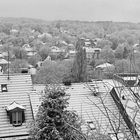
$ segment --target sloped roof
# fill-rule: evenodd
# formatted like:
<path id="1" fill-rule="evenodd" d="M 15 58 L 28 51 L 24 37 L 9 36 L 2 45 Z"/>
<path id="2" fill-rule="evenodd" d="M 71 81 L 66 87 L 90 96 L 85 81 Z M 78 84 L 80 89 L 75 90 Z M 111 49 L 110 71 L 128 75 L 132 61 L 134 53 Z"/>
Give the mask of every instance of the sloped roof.
<path id="1" fill-rule="evenodd" d="M 100 53 L 101 49 L 102 48 L 98 48 L 88 47 L 83 47 L 86 51 L 86 53 L 96 53 L 94 52 L 99 51 Z"/>
<path id="2" fill-rule="evenodd" d="M 113 87 L 115 83 L 114 81 L 110 80 L 98 81 L 94 81 L 93 79 L 93 82 L 87 83 L 75 83 L 68 87 L 63 86 L 64 89 L 65 87 L 66 94 L 67 92 L 70 96 L 68 109 L 71 110 L 75 110 L 78 114 L 81 119 L 82 119 L 83 123 L 83 128 L 82 126 L 83 131 L 86 131 L 87 129 L 87 122 L 93 122 L 94 125 L 97 131 L 103 133 L 113 133 L 110 122 L 111 121 L 114 127 L 118 124 L 119 125 L 121 125 L 121 129 L 125 129 L 127 128 L 126 124 L 122 118 L 123 117 L 120 117 L 119 111 L 113 99 L 110 94 L 110 92 Z M 34 87 L 38 93 L 42 93 L 43 94 L 44 85 L 35 85 Z M 39 101 L 36 97 L 36 101 L 37 99 L 36 106 L 37 106 L 37 102 L 39 103 Z M 36 112 L 37 107 L 34 109 L 32 109 Z M 94 93 L 98 93 L 96 97 Z M 118 122 L 120 121 L 121 123 Z M 110 117 L 110 121 L 109 119 Z"/>
<path id="3" fill-rule="evenodd" d="M 32 47 L 28 44 L 25 44 L 21 47 L 25 49 L 27 48 L 31 48 Z"/>
<path id="4" fill-rule="evenodd" d="M 28 74 L 14 74 L 9 76 L 9 81 L 7 75 L 0 75 L 0 85 L 4 83 L 5 84 L 7 84 L 8 92 L 1 92 L 0 90 L 0 138 L 8 137 L 21 136 L 27 136 L 28 134 L 28 130 L 27 126 L 29 122 L 29 121 L 33 120 L 33 117 L 31 107 L 29 94 L 35 92 L 31 90 L 33 89 L 32 85 L 31 76 Z M 10 121 L 7 115 L 6 108 L 9 105 L 14 102 L 14 101 L 19 104 L 25 108 L 25 121 L 21 126 L 17 127 L 14 127 L 11 123 L 10 125 Z M 13 106 L 10 106 L 10 109 L 16 106 L 20 106 L 14 103 Z"/>
<path id="5" fill-rule="evenodd" d="M 48 38 L 52 38 L 52 35 L 51 34 L 46 32 L 47 33 L 39 34 L 38 37 L 41 38 L 45 36 Z"/>
<path id="6" fill-rule="evenodd" d="M 32 56 L 38 54 L 35 52 L 29 52 L 28 51 L 27 56 Z"/>
<path id="7" fill-rule="evenodd" d="M 6 107 L 6 110 L 9 111 L 13 110 L 17 108 L 24 110 L 26 109 L 21 105 L 17 103 L 14 101 L 13 103 Z"/>
<path id="8" fill-rule="evenodd" d="M 128 114 L 131 121 L 135 121 L 136 125 L 136 128 L 135 128 L 138 134 L 140 135 L 140 126 L 139 128 L 140 124 L 140 114 L 139 105 L 140 101 L 137 100 L 137 103 L 136 100 L 135 95 L 133 95 L 138 93 L 139 96 L 139 87 L 134 87 L 130 89 L 129 87 L 126 87 L 122 85 L 118 87 L 115 87 L 114 89 L 115 91 L 120 98 L 121 102 L 123 106 L 126 110 L 127 114 Z"/>
<path id="9" fill-rule="evenodd" d="M 2 52 L 2 55 L 5 56 L 3 57 L 8 56 L 8 52 Z"/>
<path id="10" fill-rule="evenodd" d="M 71 50 L 70 49 L 69 54 L 76 54 L 76 51 L 75 50 Z"/>
<path id="11" fill-rule="evenodd" d="M 110 89 L 111 91 L 112 87 L 109 88 L 109 86 L 107 82 L 97 81 L 97 82 L 86 84 L 87 83 L 77 84 L 73 84 L 70 88 L 65 91 L 68 93 L 70 93 L 69 108 L 71 110 L 76 110 L 81 119 L 84 120 L 85 125 L 86 125 L 88 121 L 93 122 L 97 131 L 100 130 L 101 133 L 113 133 L 113 130 L 110 123 L 110 120 L 114 127 L 116 126 L 114 125 L 119 125 L 119 121 L 122 121 L 121 122 L 121 128 L 126 129 L 126 125 L 123 119 L 122 118 L 119 120 L 119 111 L 112 98 L 110 94 Z M 94 93 L 97 93 L 97 96 L 94 96 Z M 85 130 L 87 129 L 85 128 L 84 128 Z M 114 121 L 115 119 L 115 123 Z"/>
<path id="12" fill-rule="evenodd" d="M 114 65 L 109 63 L 105 63 L 101 64 L 95 67 L 98 68 L 103 68 L 114 67 Z"/>
<path id="13" fill-rule="evenodd" d="M 8 61 L 4 59 L 0 59 L 0 64 L 8 64 Z M 9 61 L 9 63 L 10 63 L 10 62 Z"/>

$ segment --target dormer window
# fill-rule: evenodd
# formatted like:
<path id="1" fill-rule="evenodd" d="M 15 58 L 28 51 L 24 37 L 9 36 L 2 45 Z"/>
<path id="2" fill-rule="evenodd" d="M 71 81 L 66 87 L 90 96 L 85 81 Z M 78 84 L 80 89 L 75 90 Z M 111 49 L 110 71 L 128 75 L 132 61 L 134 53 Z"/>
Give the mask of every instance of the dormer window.
<path id="1" fill-rule="evenodd" d="M 8 91 L 7 88 L 7 84 L 2 84 L 1 87 L 1 91 L 3 92 L 7 92 Z"/>
<path id="2" fill-rule="evenodd" d="M 15 126 L 19 126 L 22 125 L 22 113 L 24 112 L 20 111 L 14 111 L 13 113 L 12 111 L 11 117 L 12 121 L 11 119 L 13 125 Z"/>
<path id="3" fill-rule="evenodd" d="M 9 116 L 10 122 L 13 126 L 21 126 L 22 124 L 25 120 L 25 116 L 24 112 L 25 108 L 21 105 L 16 103 L 17 102 L 14 102 L 8 106 L 7 107 L 6 109 Z"/>

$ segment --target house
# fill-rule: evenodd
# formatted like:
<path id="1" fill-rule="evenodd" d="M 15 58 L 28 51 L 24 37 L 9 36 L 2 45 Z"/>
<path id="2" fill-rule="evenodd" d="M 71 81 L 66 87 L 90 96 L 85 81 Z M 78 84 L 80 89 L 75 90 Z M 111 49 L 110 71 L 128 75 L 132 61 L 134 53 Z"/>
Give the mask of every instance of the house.
<path id="1" fill-rule="evenodd" d="M 88 61 L 92 60 L 94 58 L 99 58 L 99 53 L 100 55 L 101 49 L 99 48 L 95 48 L 87 47 L 83 47 L 86 51 L 86 56 Z"/>
<path id="2" fill-rule="evenodd" d="M 123 87 L 125 92 L 126 90 L 123 85 L 119 82 L 112 80 L 92 80 L 92 82 L 86 83 L 74 83 L 73 82 L 71 86 L 66 86 L 60 85 L 70 97 L 69 102 L 68 110 L 75 110 L 82 121 L 82 128 L 83 132 L 92 132 L 109 135 L 111 136 L 113 140 L 115 140 L 114 133 L 115 132 L 117 131 L 119 139 L 120 140 L 122 140 L 128 138 L 132 139 L 132 133 L 131 135 L 132 129 L 134 133 L 135 132 L 134 136 L 138 137 L 138 134 L 132 124 L 132 120 L 129 115 L 131 115 L 126 109 L 124 105 L 125 105 L 120 97 L 121 90 Z M 44 90 L 45 86 L 43 85 L 34 85 L 34 90 L 35 90 L 42 95 L 44 94 Z M 128 92 L 129 91 L 130 90 L 126 87 Z M 38 98 L 37 101 L 39 103 Z M 35 111 L 37 108 L 33 110 Z M 128 93 L 129 96 L 129 92 Z"/>
<path id="3" fill-rule="evenodd" d="M 1 85 L 0 92 L 0 139 L 5 140 L 17 140 L 15 139 L 26 140 L 29 136 L 29 127 L 28 129 L 29 122 L 31 122 L 34 118 L 32 107 L 31 99 L 30 98 L 31 94 L 36 94 L 34 90 L 33 92 L 32 80 L 31 82 L 31 76 L 28 74 L 24 74 L 19 73 L 21 74 L 10 74 L 9 76 L 6 74 L 0 75 L 0 87 Z"/>
<path id="4" fill-rule="evenodd" d="M 92 48 L 87 47 L 83 47 L 84 50 L 85 48 L 87 61 L 90 61 L 93 57 L 94 53 L 94 49 Z"/>
<path id="5" fill-rule="evenodd" d="M 21 47 L 27 52 L 29 52 L 33 51 L 33 49 L 29 44 L 25 44 Z"/>
<path id="6" fill-rule="evenodd" d="M 84 41 L 85 47 L 95 47 L 96 45 L 96 41 L 91 39 L 85 39 L 85 43 Z"/>
<path id="7" fill-rule="evenodd" d="M 43 64 L 43 61 L 38 61 L 36 65 L 36 68 L 40 68 Z"/>
<path id="8" fill-rule="evenodd" d="M 29 57 L 33 56 L 37 54 L 37 52 L 33 51 L 29 52 L 27 54 L 28 58 Z"/>
<path id="9" fill-rule="evenodd" d="M 74 44 L 68 44 L 68 46 L 70 49 L 74 49 L 75 48 Z"/>
<path id="10" fill-rule="evenodd" d="M 100 54 L 101 50 L 101 48 L 94 48 L 94 57 L 95 59 L 99 59 Z"/>
<path id="11" fill-rule="evenodd" d="M 47 33 L 40 34 L 39 33 L 38 38 L 43 38 L 44 37 L 48 38 L 52 38 L 52 35 L 51 34 L 46 32 Z"/>
<path id="12" fill-rule="evenodd" d="M 2 52 L 1 55 L 2 53 L 3 57 L 8 57 L 8 52 Z"/>
<path id="13" fill-rule="evenodd" d="M 104 64 L 97 65 L 95 68 L 95 70 L 99 79 L 101 79 L 107 74 L 113 74 L 115 70 L 115 66 L 113 64 L 107 63 L 102 63 Z"/>
<path id="14" fill-rule="evenodd" d="M 60 40 L 59 43 L 60 44 L 63 46 L 67 46 L 69 44 L 65 41 L 63 40 Z"/>
<path id="15" fill-rule="evenodd" d="M 13 28 L 13 29 L 10 30 L 10 33 L 14 35 L 18 34 L 20 32 L 18 30 Z"/>
<path id="16" fill-rule="evenodd" d="M 75 50 L 70 50 L 68 54 L 69 58 L 71 59 L 75 58 L 76 52 Z"/>
<path id="17" fill-rule="evenodd" d="M 37 70 L 36 69 L 33 65 L 29 65 L 28 68 L 28 70 L 31 75 L 32 77 L 32 75 L 36 75 Z"/>
<path id="18" fill-rule="evenodd" d="M 6 71 L 8 64 L 12 63 L 9 61 L 9 62 L 5 59 L 4 58 L 0 58 L 0 65 L 3 71 Z"/>
<path id="19" fill-rule="evenodd" d="M 64 49 L 60 49 L 60 48 L 56 46 L 52 46 L 51 48 L 50 55 L 59 55 L 61 53 L 65 53 L 65 50 Z"/>
<path id="20" fill-rule="evenodd" d="M 127 84 L 124 82 L 120 81 L 120 78 L 119 80 L 120 82 L 116 82 L 116 86 L 112 89 L 111 94 L 111 95 L 113 98 L 115 103 L 120 109 L 121 114 L 124 114 L 124 119 L 127 124 L 128 128 L 132 131 L 139 140 L 140 138 L 140 112 L 139 108 L 140 100 L 140 93 L 138 84 L 132 87 L 133 86 L 124 86 Z M 134 78 L 134 77 L 132 78 L 131 76 L 133 82 Z M 116 80 L 118 81 L 118 79 L 114 80 L 116 81 Z M 127 79 L 129 79 L 130 77 Z"/>
<path id="21" fill-rule="evenodd" d="M 38 53 L 34 50 L 33 46 L 32 48 L 29 44 L 25 44 L 21 47 L 27 52 L 27 56 L 30 57 L 36 54 Z"/>
<path id="22" fill-rule="evenodd" d="M 139 80 L 139 75 L 136 73 L 118 73 L 114 75 L 114 77 L 115 79 L 123 84 L 128 87 L 135 87 L 140 85 L 139 81 L 140 79 Z"/>
<path id="23" fill-rule="evenodd" d="M 96 45 L 96 41 L 92 39 L 86 38 L 82 38 L 84 37 L 80 38 L 80 39 L 82 46 L 87 47 L 89 47 L 94 48 Z"/>
<path id="24" fill-rule="evenodd" d="M 51 61 L 51 57 L 48 55 L 46 59 L 43 61 Z"/>
<path id="25" fill-rule="evenodd" d="M 70 99 L 69 104 L 70 102 L 69 109 L 72 110 L 76 110 L 79 115 L 83 121 L 83 123 L 85 127 L 83 127 L 83 130 L 86 131 L 88 124 L 88 123 L 92 123 L 94 126 L 94 130 L 96 131 L 100 131 L 100 133 L 105 133 L 105 131 L 112 133 L 113 133 L 110 126 L 109 125 L 109 119 L 108 117 L 110 117 L 110 120 L 116 120 L 116 123 L 118 120 L 114 118 L 119 114 L 119 112 L 113 100 L 110 95 L 111 87 L 109 89 L 108 83 L 104 81 L 93 81 L 92 83 L 88 83 L 74 84 L 68 89 L 65 91 L 70 94 Z M 110 110 L 108 113 L 109 116 L 107 117 L 107 113 L 105 110 L 104 106 Z M 125 127 L 125 124 L 122 119 L 122 127 L 126 128 Z M 106 86 L 104 85 L 107 84 Z M 103 103 L 102 101 L 103 99 Z M 104 82 L 106 83 L 103 83 Z"/>

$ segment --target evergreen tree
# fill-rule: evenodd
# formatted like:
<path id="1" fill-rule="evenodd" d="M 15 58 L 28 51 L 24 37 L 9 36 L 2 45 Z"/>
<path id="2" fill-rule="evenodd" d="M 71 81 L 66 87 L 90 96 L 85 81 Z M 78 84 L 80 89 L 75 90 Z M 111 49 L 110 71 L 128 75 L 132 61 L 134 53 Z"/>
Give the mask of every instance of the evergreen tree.
<path id="1" fill-rule="evenodd" d="M 69 96 L 66 96 L 66 93 L 61 88 L 57 87 L 46 87 L 45 94 L 43 97 L 42 102 L 40 106 L 35 120 L 31 126 L 30 133 L 32 139 L 37 140 L 81 140 L 85 139 L 83 134 L 82 133 L 80 128 L 80 124 L 81 124 L 78 117 L 75 112 L 66 110 L 67 105 L 68 107 L 68 102 Z"/>
<path id="2" fill-rule="evenodd" d="M 128 57 L 129 53 L 128 49 L 125 47 L 124 46 L 123 57 L 125 59 Z"/>
<path id="3" fill-rule="evenodd" d="M 84 48 L 83 50 L 83 42 L 79 39 L 76 44 L 76 51 L 77 51 L 73 65 L 72 70 L 72 76 L 74 80 L 74 82 L 81 82 L 86 81 L 86 65 L 87 67 L 86 60 L 86 52 Z"/>

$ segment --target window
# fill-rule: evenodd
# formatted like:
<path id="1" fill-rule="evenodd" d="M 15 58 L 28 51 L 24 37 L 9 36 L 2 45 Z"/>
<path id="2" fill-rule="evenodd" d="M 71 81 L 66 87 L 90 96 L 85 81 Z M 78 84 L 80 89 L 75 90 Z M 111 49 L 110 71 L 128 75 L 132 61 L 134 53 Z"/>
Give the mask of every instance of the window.
<path id="1" fill-rule="evenodd" d="M 1 87 L 1 91 L 3 92 L 7 92 L 8 91 L 7 88 L 7 84 L 2 84 Z"/>
<path id="2" fill-rule="evenodd" d="M 94 121 L 90 121 L 86 123 L 89 125 L 87 126 L 91 129 L 89 130 L 95 130 L 96 128 L 93 122 Z"/>
<path id="3" fill-rule="evenodd" d="M 21 125 L 22 123 L 22 112 L 21 111 L 19 112 L 12 112 L 12 124 L 15 126 Z"/>
<path id="4" fill-rule="evenodd" d="M 24 111 L 18 110 L 17 111 L 13 111 L 8 113 L 10 118 L 10 123 L 14 126 L 21 126 L 22 124 L 25 120 L 25 118 Z"/>
<path id="5" fill-rule="evenodd" d="M 10 104 L 10 105 L 6 107 L 7 114 L 9 117 L 11 125 L 12 123 L 13 125 L 14 126 L 21 126 L 22 124 L 25 120 L 25 113 L 24 112 L 25 108 L 21 105 L 17 103 L 14 101 L 14 102 Z"/>

